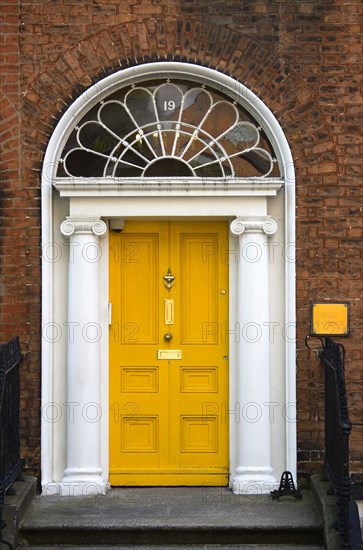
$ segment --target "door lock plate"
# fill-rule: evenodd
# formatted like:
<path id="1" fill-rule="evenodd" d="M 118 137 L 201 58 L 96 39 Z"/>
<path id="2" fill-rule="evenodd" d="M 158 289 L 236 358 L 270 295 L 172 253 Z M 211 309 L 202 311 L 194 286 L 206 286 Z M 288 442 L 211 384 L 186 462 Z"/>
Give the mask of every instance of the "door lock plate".
<path id="1" fill-rule="evenodd" d="M 172 299 L 165 299 L 164 314 L 164 321 L 165 325 L 173 325 L 174 323 L 174 300 Z"/>

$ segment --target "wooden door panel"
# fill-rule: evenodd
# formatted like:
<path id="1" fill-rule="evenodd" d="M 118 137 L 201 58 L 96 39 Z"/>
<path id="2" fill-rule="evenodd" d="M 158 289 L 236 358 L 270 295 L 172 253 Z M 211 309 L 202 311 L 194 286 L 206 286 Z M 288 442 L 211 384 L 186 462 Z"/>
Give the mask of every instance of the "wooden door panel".
<path id="1" fill-rule="evenodd" d="M 122 266 L 120 305 L 122 344 L 131 345 L 156 344 L 158 340 L 159 326 L 159 313 L 158 309 L 159 297 L 158 265 L 159 239 L 159 234 L 133 234 L 121 233 L 121 252 L 120 259 Z"/>
<path id="2" fill-rule="evenodd" d="M 214 332 L 213 338 L 205 339 L 207 325 L 212 323 L 217 326 L 218 320 L 218 254 L 205 254 L 208 249 L 216 250 L 218 243 L 218 234 L 180 233 L 180 283 L 181 305 L 180 309 L 181 329 L 181 344 L 202 344 L 206 343 L 216 344 L 218 340 L 218 331 Z"/>
<path id="3" fill-rule="evenodd" d="M 138 366 L 128 367 L 122 366 L 121 385 L 121 393 L 129 393 L 158 392 L 159 382 L 159 377 L 158 366 L 150 367 L 144 367 Z"/>
<path id="4" fill-rule="evenodd" d="M 192 366 L 186 367 L 182 366 L 180 374 L 180 393 L 218 393 L 218 367 L 214 367 Z"/>

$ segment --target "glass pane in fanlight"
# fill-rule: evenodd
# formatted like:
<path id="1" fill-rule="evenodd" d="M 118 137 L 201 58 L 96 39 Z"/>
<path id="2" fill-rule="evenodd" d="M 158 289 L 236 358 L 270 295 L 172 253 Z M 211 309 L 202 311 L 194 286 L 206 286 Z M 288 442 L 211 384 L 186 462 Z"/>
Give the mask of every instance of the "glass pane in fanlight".
<path id="1" fill-rule="evenodd" d="M 64 165 L 65 164 L 61 161 L 59 161 L 57 169 L 56 177 L 59 178 L 69 177 L 65 170 Z"/>
<path id="2" fill-rule="evenodd" d="M 141 152 L 147 158 L 151 160 L 155 158 L 163 155 L 162 149 L 160 141 L 160 133 L 155 123 L 153 123 L 146 126 L 139 130 L 135 130 L 127 139 L 129 143 L 133 143 L 133 147 Z"/>
<path id="3" fill-rule="evenodd" d="M 214 138 L 216 138 L 229 129 L 233 125 L 238 121 L 238 112 L 236 108 L 232 104 L 225 101 L 221 101 L 213 106 L 209 114 L 202 127 L 203 131 L 208 133 Z"/>
<path id="4" fill-rule="evenodd" d="M 258 145 L 259 139 L 259 133 L 256 127 L 251 125 L 247 123 L 238 123 L 235 127 L 230 130 L 227 134 L 220 139 L 218 141 L 225 151 L 230 155 L 240 152 Z"/>
<path id="5" fill-rule="evenodd" d="M 138 152 L 146 159 L 150 161 L 154 160 L 154 159 L 162 154 L 161 151 L 159 133 L 154 131 L 152 134 L 142 137 L 135 142 L 132 147 L 133 150 Z"/>
<path id="6" fill-rule="evenodd" d="M 118 159 L 118 161 L 112 163 L 106 167 L 106 175 L 114 176 L 115 168 L 119 173 L 125 168 L 126 170 L 126 164 L 136 165 L 135 167 L 138 171 L 143 170 L 146 165 L 148 164 L 148 160 L 141 158 L 136 152 L 138 149 L 138 147 L 132 148 L 128 148 L 121 144 L 114 152 L 114 157 Z M 119 163 L 121 162 L 121 168 L 120 170 Z"/>
<path id="7" fill-rule="evenodd" d="M 135 88 L 128 93 L 125 98 L 125 103 L 136 123 L 140 127 L 141 127 L 147 124 L 154 123 L 157 121 L 152 94 L 148 91 L 140 88 Z"/>
<path id="8" fill-rule="evenodd" d="M 196 177 L 224 177 L 223 171 L 221 165 L 218 161 L 211 164 L 208 164 L 215 160 L 215 156 L 209 152 L 205 151 L 199 155 L 196 159 L 191 162 L 191 164 L 195 170 Z"/>
<path id="9" fill-rule="evenodd" d="M 72 149 L 78 149 L 79 145 L 77 139 L 77 130 L 73 130 L 62 152 L 62 157 L 60 158 L 64 159 L 67 153 Z M 63 162 L 59 162 L 58 167 L 57 173 L 57 177 L 67 177 L 67 175 L 64 169 Z"/>
<path id="10" fill-rule="evenodd" d="M 129 115 L 125 109 L 120 103 L 113 101 L 108 101 L 102 105 L 99 111 L 99 116 L 102 123 L 114 133 L 118 136 L 122 138 L 133 130 L 135 129 L 135 125 L 131 119 Z"/>
<path id="11" fill-rule="evenodd" d="M 181 156 L 187 145 L 191 139 L 192 137 L 193 128 L 189 127 L 185 126 L 187 125 L 180 124 L 180 126 L 176 136 L 177 140 L 176 139 L 176 144 L 175 155 L 177 156 Z"/>
<path id="12" fill-rule="evenodd" d="M 140 156 L 137 152 L 139 148 L 137 144 L 132 148 L 123 148 L 123 149 L 118 156 L 119 160 L 126 161 L 137 166 L 141 168 L 144 168 L 148 163 L 148 161 L 147 161 L 140 157 Z"/>
<path id="13" fill-rule="evenodd" d="M 207 144 L 201 140 L 198 136 L 193 136 L 181 134 L 178 141 L 178 155 L 182 156 L 183 160 L 189 161 L 191 159 L 205 148 Z"/>
<path id="14" fill-rule="evenodd" d="M 178 146 L 177 142 L 180 137 L 180 129 L 178 123 L 174 121 L 161 122 L 162 133 L 161 131 L 164 150 L 164 156 L 177 155 L 176 151 Z"/>
<path id="15" fill-rule="evenodd" d="M 239 121 L 242 122 L 249 122 L 256 126 L 258 126 L 255 119 L 254 118 L 245 108 L 238 104 L 237 107 L 239 114 Z"/>
<path id="16" fill-rule="evenodd" d="M 113 136 L 97 122 L 86 122 L 80 129 L 78 134 L 78 138 L 81 145 L 83 147 L 105 155 L 110 155 L 117 144 L 118 140 Z"/>
<path id="17" fill-rule="evenodd" d="M 155 94 L 156 107 L 160 121 L 177 121 L 179 118 L 180 107 L 182 100 L 182 93 L 180 89 L 176 86 L 172 84 L 164 84 L 159 87 Z"/>
<path id="18" fill-rule="evenodd" d="M 142 170 L 132 166 L 130 166 L 125 163 L 119 162 L 116 166 L 114 177 L 126 178 L 127 177 L 140 177 L 142 174 Z"/>
<path id="19" fill-rule="evenodd" d="M 189 165 L 177 159 L 173 158 L 162 158 L 151 164 L 149 166 L 145 171 L 145 177 L 193 177 L 193 173 Z"/>
<path id="20" fill-rule="evenodd" d="M 219 160 L 223 157 L 223 153 L 219 150 L 214 148 L 207 148 L 209 149 L 202 150 L 194 159 L 189 162 L 195 168 L 204 165 L 208 163 L 212 163 L 217 165 L 221 164 Z M 199 175 L 199 169 L 196 174 Z"/>
<path id="21" fill-rule="evenodd" d="M 263 176 L 268 175 L 272 167 L 271 159 L 267 152 L 259 148 L 250 151 L 242 154 L 241 156 L 234 159 L 234 164 L 237 177 L 248 177 Z"/>
<path id="22" fill-rule="evenodd" d="M 164 145 L 165 155 L 168 156 L 172 155 L 173 148 L 174 146 L 174 142 L 177 136 L 177 135 L 175 130 L 172 130 L 168 131 L 163 131 L 162 133 L 162 137 Z"/>
<path id="23" fill-rule="evenodd" d="M 79 145 L 77 139 L 77 129 L 74 129 L 70 135 L 63 149 L 62 154 L 63 159 L 67 153 L 72 149 L 79 147 Z"/>
<path id="24" fill-rule="evenodd" d="M 273 147 L 267 137 L 263 131 L 261 131 L 260 134 L 260 140 L 259 147 L 262 149 L 266 150 L 271 156 L 274 160 L 276 157 Z M 269 175 L 272 177 L 282 177 L 282 176 L 279 163 L 277 161 L 273 163 L 273 167 L 272 171 Z"/>
<path id="25" fill-rule="evenodd" d="M 276 177 L 278 178 L 283 177 L 281 173 L 279 163 L 277 162 L 273 162 L 272 170 L 269 175 L 271 177 Z"/>
<path id="26" fill-rule="evenodd" d="M 234 176 L 235 176 L 233 168 L 233 163 L 231 163 L 226 160 L 222 164 L 225 177 Z M 231 166 L 232 164 L 232 168 Z"/>
<path id="27" fill-rule="evenodd" d="M 65 161 L 65 166 L 69 175 L 76 177 L 103 177 L 105 166 L 107 159 L 91 152 L 86 151 L 82 149 L 75 149 L 69 153 Z"/>
<path id="28" fill-rule="evenodd" d="M 190 90 L 185 94 L 184 101 L 183 110 L 181 118 L 181 121 L 196 127 L 198 127 L 211 106 L 212 102 L 210 95 L 204 90 L 200 88 L 195 88 Z"/>
<path id="29" fill-rule="evenodd" d="M 259 171 L 243 156 L 239 156 L 232 159 L 234 171 L 235 173 L 235 177 L 239 178 L 250 177 L 256 177 L 264 175 Z"/>
<path id="30" fill-rule="evenodd" d="M 104 174 L 105 177 L 113 177 L 116 164 L 113 160 L 108 159 L 108 160 L 105 165 Z"/>

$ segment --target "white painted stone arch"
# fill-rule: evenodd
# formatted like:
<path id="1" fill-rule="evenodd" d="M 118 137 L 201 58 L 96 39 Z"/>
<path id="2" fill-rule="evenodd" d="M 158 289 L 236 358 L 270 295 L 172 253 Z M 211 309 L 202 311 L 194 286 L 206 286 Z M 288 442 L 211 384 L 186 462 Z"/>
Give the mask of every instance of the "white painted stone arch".
<path id="1" fill-rule="evenodd" d="M 101 416 L 97 431 L 89 436 L 98 456 L 93 468 L 66 473 L 74 450 L 70 449 L 72 434 L 67 437 L 72 418 L 81 406 L 69 404 L 75 397 L 70 395 L 66 356 L 69 340 L 75 337 L 77 327 L 69 323 L 66 306 L 68 291 L 68 271 L 72 271 L 69 252 L 73 253 L 65 235 L 70 231 L 87 232 L 97 239 L 104 231 L 100 219 L 139 217 L 223 218 L 231 221 L 231 247 L 244 247 L 250 242 L 260 242 L 262 250 L 270 250 L 270 255 L 263 258 L 267 296 L 271 303 L 269 308 L 261 308 L 261 296 L 243 293 L 250 310 L 262 311 L 266 317 L 260 319 L 265 328 L 266 336 L 258 351 L 263 361 L 271 362 L 272 378 L 264 389 L 264 402 L 259 406 L 268 416 L 258 424 L 260 436 L 270 441 L 262 450 L 268 458 L 259 459 L 259 438 L 253 443 L 256 425 L 244 417 L 253 395 L 239 393 L 242 385 L 251 382 L 249 369 L 242 370 L 248 377 L 239 376 L 237 366 L 242 357 L 253 357 L 257 347 L 230 334 L 231 378 L 230 404 L 239 402 L 239 422 L 231 423 L 230 440 L 231 485 L 236 493 L 267 492 L 275 486 L 283 470 L 289 470 L 296 476 L 295 371 L 295 184 L 293 160 L 287 140 L 276 118 L 263 102 L 245 86 L 230 77 L 209 68 L 178 62 L 156 62 L 125 69 L 108 76 L 84 92 L 66 111 L 53 132 L 46 151 L 42 174 L 42 420 L 41 462 L 43 493 L 83 493 L 95 490 L 103 493 L 108 488 L 108 414 Z M 241 104 L 254 116 L 271 142 L 283 173 L 282 181 L 252 182 L 219 182 L 187 190 L 182 182 L 172 189 L 166 180 L 163 185 L 126 187 L 121 191 L 116 182 L 91 186 L 81 179 L 58 185 L 56 178 L 56 167 L 62 149 L 75 125 L 91 107 L 121 86 L 149 79 L 168 77 L 191 80 L 217 88 Z M 99 405 L 101 411 L 107 411 L 108 361 L 107 324 L 107 235 L 96 243 L 104 252 L 100 265 L 98 288 L 100 304 L 99 319 L 103 330 L 99 345 L 100 361 L 96 369 L 100 378 Z M 231 261 L 231 283 L 230 326 L 237 326 L 245 314 L 236 306 L 241 300 L 241 284 L 244 288 L 257 277 L 254 262 L 248 262 L 250 270 L 243 268 L 244 262 Z M 277 221 L 278 241 L 267 247 L 267 237 L 276 231 L 272 217 Z M 68 230 L 61 233 L 59 227 L 67 217 Z M 279 312 L 276 320 L 271 314 L 277 303 Z M 254 447 L 246 455 L 246 445 Z M 67 410 L 70 415 L 65 421 Z"/>

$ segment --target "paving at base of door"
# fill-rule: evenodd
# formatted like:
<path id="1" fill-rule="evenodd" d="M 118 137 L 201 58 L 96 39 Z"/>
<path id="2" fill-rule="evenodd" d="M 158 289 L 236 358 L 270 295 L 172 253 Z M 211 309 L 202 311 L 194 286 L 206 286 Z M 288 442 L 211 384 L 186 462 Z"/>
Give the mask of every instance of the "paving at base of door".
<path id="1" fill-rule="evenodd" d="M 270 496 L 235 495 L 227 488 L 217 487 L 132 488 L 114 488 L 105 496 L 74 497 L 76 498 L 38 496 L 34 498 L 20 526 L 19 545 L 33 549 L 79 548 L 93 550 L 104 548 L 123 550 L 130 548 L 150 549 L 187 547 L 191 550 L 215 548 L 244 549 L 252 548 L 267 549 L 314 550 L 323 549 L 323 522 L 311 491 L 306 489 L 300 502 L 288 496 L 274 502 Z"/>

